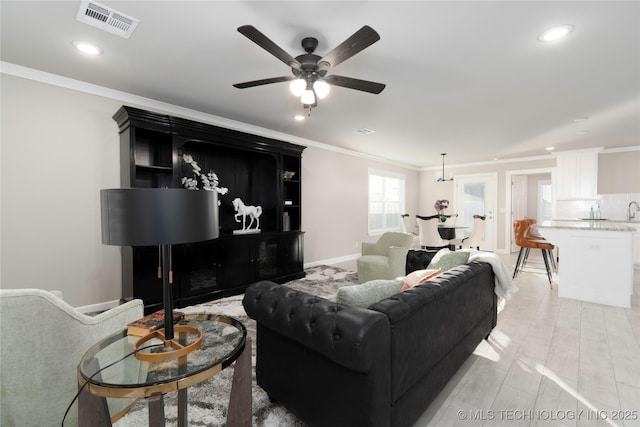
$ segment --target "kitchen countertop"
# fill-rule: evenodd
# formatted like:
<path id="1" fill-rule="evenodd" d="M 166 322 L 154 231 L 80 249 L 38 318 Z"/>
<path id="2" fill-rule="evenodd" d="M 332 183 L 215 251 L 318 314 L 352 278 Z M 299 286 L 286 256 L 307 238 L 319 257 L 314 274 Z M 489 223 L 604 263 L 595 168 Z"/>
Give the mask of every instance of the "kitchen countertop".
<path id="1" fill-rule="evenodd" d="M 596 220 L 592 221 L 588 220 L 556 220 L 552 221 L 547 221 L 535 225 L 536 228 L 570 229 L 577 230 L 584 230 L 624 232 L 636 232 L 635 228 L 624 224 L 629 222 L 602 220 Z"/>

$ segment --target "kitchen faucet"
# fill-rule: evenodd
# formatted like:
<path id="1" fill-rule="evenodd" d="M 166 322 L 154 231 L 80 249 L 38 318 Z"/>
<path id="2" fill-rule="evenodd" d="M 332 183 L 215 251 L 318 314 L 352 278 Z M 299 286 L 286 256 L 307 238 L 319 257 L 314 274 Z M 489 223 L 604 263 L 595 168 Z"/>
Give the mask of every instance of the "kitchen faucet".
<path id="1" fill-rule="evenodd" d="M 630 221 L 635 218 L 635 212 L 632 213 L 631 208 L 631 207 L 634 203 L 636 206 L 636 212 L 639 211 L 640 211 L 640 205 L 635 201 L 633 201 L 629 203 L 628 208 L 628 220 Z"/>

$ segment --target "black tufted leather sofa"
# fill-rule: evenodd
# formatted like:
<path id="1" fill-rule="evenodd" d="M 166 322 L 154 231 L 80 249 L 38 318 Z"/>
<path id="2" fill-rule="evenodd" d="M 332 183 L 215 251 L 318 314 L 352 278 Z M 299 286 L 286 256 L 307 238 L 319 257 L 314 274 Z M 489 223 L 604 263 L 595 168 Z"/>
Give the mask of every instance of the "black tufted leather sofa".
<path id="1" fill-rule="evenodd" d="M 247 314 L 257 322 L 257 349 L 256 372 L 258 385 L 264 389 L 272 400 L 278 401 L 309 426 L 412 426 L 461 365 L 496 324 L 496 297 L 494 293 L 494 274 L 489 263 L 473 262 L 448 271 L 426 283 L 377 303 L 366 309 L 348 307 L 268 281 L 259 282 L 247 288 L 243 301 Z"/>

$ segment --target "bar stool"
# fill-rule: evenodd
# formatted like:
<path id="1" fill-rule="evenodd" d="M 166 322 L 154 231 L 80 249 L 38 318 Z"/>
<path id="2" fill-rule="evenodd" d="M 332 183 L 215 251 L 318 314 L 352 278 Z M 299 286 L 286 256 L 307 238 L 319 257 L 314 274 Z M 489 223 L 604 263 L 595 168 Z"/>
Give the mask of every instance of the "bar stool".
<path id="1" fill-rule="evenodd" d="M 537 223 L 536 219 L 528 218 L 522 220 L 527 222 L 527 228 L 525 234 L 525 239 L 543 241 L 549 243 L 546 239 L 535 230 L 533 226 Z M 557 268 L 556 259 L 553 255 L 553 250 L 548 252 L 550 261 L 553 271 L 557 273 Z M 526 264 L 526 257 L 525 262 Z M 528 250 L 527 253 L 528 256 Z"/>
<path id="2" fill-rule="evenodd" d="M 550 286 L 552 288 L 552 273 L 550 263 L 553 262 L 553 256 L 551 252 L 555 246 L 545 240 L 534 239 L 525 237 L 530 225 L 529 220 L 514 220 L 514 233 L 516 245 L 520 246 L 520 249 L 513 275 L 513 279 L 517 276 L 518 272 L 522 270 L 528 257 L 530 249 L 539 249 L 541 250 Z"/>

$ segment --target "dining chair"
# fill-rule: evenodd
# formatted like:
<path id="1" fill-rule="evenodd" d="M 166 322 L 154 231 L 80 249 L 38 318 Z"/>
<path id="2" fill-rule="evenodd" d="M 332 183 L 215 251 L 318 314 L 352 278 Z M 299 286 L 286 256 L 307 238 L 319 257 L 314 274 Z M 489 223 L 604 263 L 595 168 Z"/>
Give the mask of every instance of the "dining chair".
<path id="1" fill-rule="evenodd" d="M 440 250 L 438 249 L 449 247 L 449 240 L 442 239 L 438 231 L 438 225 L 440 221 L 439 215 L 425 216 L 416 215 L 416 221 L 418 225 L 419 233 L 418 232 L 421 248 L 429 250 Z"/>
<path id="2" fill-rule="evenodd" d="M 480 250 L 480 243 L 482 240 L 484 234 L 485 226 L 486 215 L 483 216 L 479 215 L 473 215 L 474 220 L 471 232 L 469 236 L 459 239 L 455 239 L 450 241 L 451 244 L 461 249 L 464 248 L 472 248 Z"/>
<path id="3" fill-rule="evenodd" d="M 412 222 L 409 214 L 401 214 L 401 224 L 403 233 L 410 233 L 413 237 L 411 248 L 419 248 L 420 244 L 419 243 L 419 237 L 416 232 L 415 223 Z"/>
<path id="4" fill-rule="evenodd" d="M 450 227 L 454 227 L 458 218 L 459 215 L 457 214 L 452 214 L 450 215 L 444 215 L 444 216 L 446 219 L 444 223 L 445 226 Z"/>

